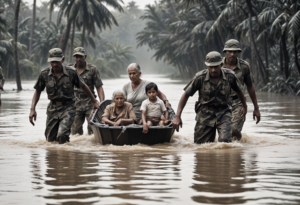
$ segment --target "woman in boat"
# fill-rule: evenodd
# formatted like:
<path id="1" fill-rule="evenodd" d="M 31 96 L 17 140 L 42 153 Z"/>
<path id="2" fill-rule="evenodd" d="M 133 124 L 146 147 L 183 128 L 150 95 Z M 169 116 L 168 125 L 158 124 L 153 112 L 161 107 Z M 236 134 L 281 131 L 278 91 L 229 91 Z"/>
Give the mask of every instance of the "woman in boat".
<path id="1" fill-rule="evenodd" d="M 137 63 L 133 63 L 128 66 L 127 70 L 129 78 L 132 81 L 124 85 L 123 90 L 125 94 L 125 98 L 127 99 L 127 102 L 131 103 L 133 106 L 134 111 L 137 118 L 137 122 L 140 122 L 141 116 L 141 111 L 140 109 L 142 102 L 148 98 L 145 91 L 145 87 L 152 81 L 143 80 L 139 77 L 141 77 L 141 71 L 140 67 Z M 158 89 L 158 94 L 157 96 L 165 103 L 167 107 L 171 106 L 168 101 L 165 95 L 159 90 Z"/>
<path id="2" fill-rule="evenodd" d="M 131 103 L 125 102 L 126 98 L 124 93 L 122 90 L 118 90 L 113 92 L 112 98 L 114 103 L 111 104 L 106 107 L 101 121 L 102 124 L 107 124 L 111 126 L 116 126 L 133 124 L 137 122 L 137 119 L 133 109 L 133 107 Z"/>

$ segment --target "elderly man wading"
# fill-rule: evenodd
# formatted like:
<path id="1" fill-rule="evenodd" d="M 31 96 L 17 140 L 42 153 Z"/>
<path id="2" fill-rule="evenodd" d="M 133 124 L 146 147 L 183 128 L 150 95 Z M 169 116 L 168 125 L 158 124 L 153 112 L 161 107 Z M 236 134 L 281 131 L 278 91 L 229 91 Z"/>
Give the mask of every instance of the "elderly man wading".
<path id="1" fill-rule="evenodd" d="M 256 116 L 256 125 L 260 120 L 260 113 L 254 88 L 252 83 L 253 79 L 248 62 L 237 57 L 241 50 L 239 41 L 233 39 L 229 39 L 225 44 L 223 51 L 227 56 L 223 59 L 224 68 L 228 68 L 234 71 L 242 86 L 241 89 L 243 88 L 246 83 L 248 92 L 253 103 L 254 106 L 253 117 L 254 120 Z M 230 99 L 230 103 L 232 107 L 232 120 L 233 134 L 238 140 L 242 138 L 241 132 L 246 118 L 240 118 L 239 114 L 243 106 L 240 100 L 235 92 L 231 90 Z"/>
<path id="2" fill-rule="evenodd" d="M 207 69 L 197 73 L 193 79 L 184 89 L 185 91 L 180 100 L 175 118 L 173 121 L 173 127 L 179 132 L 179 126 L 182 126 L 181 114 L 190 96 L 193 96 L 197 90 L 199 94 L 199 102 L 195 105 L 196 117 L 196 121 L 197 121 L 194 132 L 194 142 L 199 144 L 209 142 L 214 142 L 215 138 L 216 130 L 218 130 L 219 137 L 218 142 L 231 142 L 232 135 L 231 118 L 231 112 L 229 108 L 228 103 L 230 96 L 230 89 L 233 89 L 237 94 L 243 105 L 243 109 L 241 110 L 240 117 L 243 118 L 247 112 L 247 107 L 244 95 L 239 86 L 238 80 L 233 71 L 222 67 L 222 57 L 220 53 L 214 51 L 207 54 L 205 63 L 207 67 Z"/>
<path id="3" fill-rule="evenodd" d="M 61 48 L 54 48 L 49 51 L 48 63 L 49 61 L 51 66 L 41 71 L 41 73 L 34 87 L 36 90 L 33 97 L 31 109 L 29 117 L 30 122 L 34 125 L 33 119 L 36 120 L 37 114 L 35 110 L 36 105 L 39 100 L 41 92 L 46 88 L 47 94 L 50 101 L 47 108 L 47 118 L 45 134 L 47 142 L 57 141 L 61 144 L 69 141 L 69 137 L 72 124 L 74 120 L 76 109 L 74 102 L 74 86 L 83 90 L 88 97 L 92 100 L 93 106 L 95 109 L 99 109 L 99 102 L 95 99 L 93 95 L 82 79 L 78 75 L 75 70 L 71 67 L 63 65 L 64 57 Z"/>
<path id="4" fill-rule="evenodd" d="M 78 74 L 84 81 L 89 88 L 95 98 L 96 96 L 94 89 L 95 86 L 100 100 L 101 103 L 105 99 L 104 92 L 102 85 L 103 85 L 101 80 L 100 75 L 95 65 L 90 64 L 86 62 L 86 57 L 87 57 L 85 49 L 82 47 L 78 47 L 74 49 L 73 56 L 76 63 L 70 65 L 75 67 L 74 68 Z M 74 87 L 76 99 L 75 97 L 76 114 L 73 125 L 72 124 L 71 133 L 72 135 L 77 134 L 83 135 L 83 130 L 82 125 L 84 124 L 85 118 L 88 119 L 93 107 L 91 99 L 87 96 L 81 88 Z M 88 124 L 88 134 L 92 134 L 92 130 Z"/>

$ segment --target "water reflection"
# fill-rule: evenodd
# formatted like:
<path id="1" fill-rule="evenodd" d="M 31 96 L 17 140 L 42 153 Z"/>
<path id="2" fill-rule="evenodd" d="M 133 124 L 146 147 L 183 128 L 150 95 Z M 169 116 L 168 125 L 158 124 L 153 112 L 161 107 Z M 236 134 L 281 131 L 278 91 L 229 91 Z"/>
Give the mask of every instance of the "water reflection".
<path id="1" fill-rule="evenodd" d="M 242 157 L 242 150 L 233 150 L 229 151 L 219 150 L 215 150 L 211 152 L 197 153 L 195 157 L 196 158 L 195 167 L 194 178 L 195 182 L 192 187 L 194 189 L 199 193 L 192 197 L 195 202 L 213 204 L 240 204 L 244 203 L 248 200 L 244 198 L 242 193 L 249 191 L 254 191 L 254 188 L 248 188 L 243 185 L 249 183 L 253 183 L 257 180 L 254 179 L 248 180 L 246 175 L 246 170 L 245 161 Z M 250 163 L 254 166 L 255 160 L 255 155 Z M 251 175 L 255 175 L 255 172 L 251 172 Z"/>

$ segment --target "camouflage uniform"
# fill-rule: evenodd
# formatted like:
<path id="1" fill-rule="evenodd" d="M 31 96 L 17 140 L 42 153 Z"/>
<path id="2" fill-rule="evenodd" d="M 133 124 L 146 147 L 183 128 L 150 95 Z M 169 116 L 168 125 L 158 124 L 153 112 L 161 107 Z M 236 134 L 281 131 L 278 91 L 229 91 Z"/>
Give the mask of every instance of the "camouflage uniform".
<path id="1" fill-rule="evenodd" d="M 199 97 L 199 103 L 196 107 L 196 121 L 197 121 L 194 132 L 194 142 L 199 143 L 214 142 L 216 129 L 218 130 L 219 136 L 218 142 L 231 142 L 231 136 L 232 132 L 231 123 L 231 112 L 228 106 L 228 103 L 230 95 L 230 88 L 237 92 L 241 91 L 240 89 L 238 80 L 235 75 L 233 71 L 225 68 L 221 68 L 221 75 L 218 86 L 210 76 L 208 69 L 198 72 L 193 79 L 184 89 L 188 96 L 193 96 L 197 90 L 198 91 Z M 214 66 L 222 64 L 222 59 L 221 55 L 217 52 L 210 52 L 206 58 L 206 65 L 210 66 Z"/>
<path id="2" fill-rule="evenodd" d="M 74 134 L 73 135 L 78 133 L 82 135 L 83 134 L 83 130 L 82 125 L 84 124 L 85 118 L 88 120 L 89 116 L 92 111 L 93 107 L 91 99 L 85 94 L 81 88 L 75 88 L 77 87 L 74 88 L 76 99 L 75 97 L 76 113 L 75 118 L 71 130 L 71 134 Z M 98 88 L 103 85 L 102 81 L 101 80 L 100 75 L 95 65 L 90 64 L 86 62 L 86 66 L 84 70 L 79 74 L 78 75 L 83 79 L 85 83 L 89 88 L 95 98 L 97 97 L 95 93 L 94 87 Z M 85 55 L 85 51 L 83 47 L 79 47 L 74 49 L 74 53 L 73 56 L 76 55 Z M 92 129 L 88 124 L 88 134 L 92 134 Z M 76 67 L 76 63 L 74 66 L 72 63 L 73 68 L 77 73 Z"/>
<path id="3" fill-rule="evenodd" d="M 2 82 L 3 81 L 5 80 L 3 73 L 2 67 L 0 65 L 0 85 Z M 0 107 L 1 105 L 1 91 L 2 91 L 0 88 Z M 1 57 L 0 59 L 1 61 Z"/>
<path id="4" fill-rule="evenodd" d="M 246 118 L 241 118 L 240 115 L 241 110 L 243 106 L 240 100 L 236 94 L 237 93 L 232 90 L 231 89 L 230 100 L 229 104 L 231 105 L 232 109 L 232 125 L 233 129 L 237 129 L 240 133 L 242 129 Z M 247 86 L 251 86 L 253 81 L 253 78 L 251 73 L 249 64 L 247 61 L 237 58 L 237 62 L 236 66 L 232 69 L 235 73 L 241 84 L 241 89 L 243 90 L 245 83 L 246 85 Z M 230 51 L 237 51 L 241 52 L 240 45 L 238 41 L 233 39 L 229 39 L 225 44 L 225 46 L 223 52 Z M 223 64 L 224 69 L 229 67 L 226 65 L 226 58 L 224 58 L 223 60 Z"/>
<path id="5" fill-rule="evenodd" d="M 47 141 L 59 141 L 59 138 L 61 138 L 60 142 L 64 142 L 69 141 L 70 129 L 75 117 L 76 108 L 74 104 L 74 85 L 78 88 L 83 86 L 84 84 L 83 80 L 78 76 L 75 70 L 71 67 L 65 66 L 63 64 L 63 71 L 60 77 L 58 78 L 53 74 L 52 67 L 49 67 L 41 71 L 41 73 L 34 87 L 38 91 L 43 91 L 45 87 L 50 102 L 47 107 L 47 118 L 45 134 Z M 59 61 L 63 58 L 61 49 L 57 48 L 49 50 L 49 56 L 48 61 Z"/>

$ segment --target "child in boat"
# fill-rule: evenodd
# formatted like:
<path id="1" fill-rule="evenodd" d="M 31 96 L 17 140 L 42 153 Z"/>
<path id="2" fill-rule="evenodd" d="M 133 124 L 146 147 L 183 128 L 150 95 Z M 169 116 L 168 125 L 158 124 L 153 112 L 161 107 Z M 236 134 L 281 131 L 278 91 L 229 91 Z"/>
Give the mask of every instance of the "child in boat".
<path id="1" fill-rule="evenodd" d="M 142 115 L 143 129 L 143 133 L 147 133 L 148 131 L 148 126 L 163 126 L 169 122 L 168 117 L 168 113 L 163 101 L 159 98 L 157 96 L 158 92 L 158 88 L 156 84 L 154 83 L 149 83 L 145 88 L 146 94 L 148 97 L 148 99 L 144 100 L 142 103 L 141 107 Z M 161 115 L 163 114 L 164 116 Z"/>

